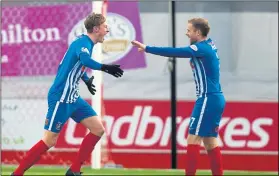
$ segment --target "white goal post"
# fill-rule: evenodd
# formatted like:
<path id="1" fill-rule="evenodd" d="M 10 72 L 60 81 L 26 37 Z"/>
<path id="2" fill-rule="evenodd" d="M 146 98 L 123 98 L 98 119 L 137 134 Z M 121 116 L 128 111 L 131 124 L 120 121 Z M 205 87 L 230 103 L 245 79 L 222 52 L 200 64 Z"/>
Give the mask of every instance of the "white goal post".
<path id="1" fill-rule="evenodd" d="M 99 116 L 99 118 L 102 118 L 103 95 L 102 85 L 103 83 L 103 75 L 101 71 L 95 71 L 94 73 L 93 71 L 94 79 L 94 83 L 96 87 L 97 92 L 96 93 L 92 98 L 92 106 L 94 106 L 94 109 Z M 96 145 L 92 153 L 91 158 L 91 167 L 95 169 L 100 169 L 101 167 L 101 139 Z M 107 1 L 105 0 L 103 1 L 93 1 L 92 4 L 92 8 L 93 12 L 97 13 L 101 13 L 105 16 L 106 16 L 107 6 Z M 94 47 L 93 57 L 97 62 L 102 63 L 103 59 L 102 48 L 102 44 L 100 43 Z"/>

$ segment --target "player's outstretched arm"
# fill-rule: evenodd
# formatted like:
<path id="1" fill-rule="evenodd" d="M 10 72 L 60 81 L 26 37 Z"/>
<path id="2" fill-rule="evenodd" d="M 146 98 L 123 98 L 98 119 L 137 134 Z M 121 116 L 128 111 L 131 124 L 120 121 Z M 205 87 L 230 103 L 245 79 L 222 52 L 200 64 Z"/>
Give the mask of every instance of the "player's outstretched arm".
<path id="1" fill-rule="evenodd" d="M 155 54 L 153 55 L 158 55 L 168 57 L 180 57 L 187 58 L 194 57 L 195 55 L 193 48 L 189 47 L 174 48 L 170 47 L 157 47 L 147 46 L 144 44 L 137 41 L 132 41 L 132 44 L 137 47 L 139 51 L 144 51 L 148 53 Z"/>
<path id="2" fill-rule="evenodd" d="M 156 55 L 158 55 L 168 57 L 176 57 L 187 58 L 194 57 L 194 53 L 193 52 L 190 48 L 190 47 L 173 48 L 171 47 L 159 47 L 147 46 L 145 50 L 145 52 L 150 53 Z"/>
<path id="3" fill-rule="evenodd" d="M 124 72 L 120 67 L 120 65 L 116 65 L 112 64 L 113 65 L 102 64 L 98 62 L 91 58 L 87 52 L 82 52 L 81 54 L 80 52 L 80 57 L 81 63 L 85 66 L 95 70 L 100 70 L 112 75 L 118 78 L 122 76 Z"/>
<path id="4" fill-rule="evenodd" d="M 91 58 L 87 52 L 83 52 L 81 53 L 80 53 L 79 57 L 82 64 L 87 67 L 94 70 L 101 70 L 102 64 L 92 59 Z"/>

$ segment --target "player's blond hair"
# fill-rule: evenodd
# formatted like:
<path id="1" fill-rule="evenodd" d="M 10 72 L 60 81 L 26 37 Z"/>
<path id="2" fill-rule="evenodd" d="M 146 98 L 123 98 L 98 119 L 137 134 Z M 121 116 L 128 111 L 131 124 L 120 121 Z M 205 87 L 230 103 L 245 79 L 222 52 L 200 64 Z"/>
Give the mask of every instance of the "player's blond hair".
<path id="1" fill-rule="evenodd" d="M 92 14 L 88 15 L 84 22 L 85 27 L 88 33 L 92 33 L 93 32 L 93 28 L 96 26 L 97 27 L 99 26 L 106 21 L 106 18 L 101 14 L 95 13 L 93 12 Z"/>
<path id="2" fill-rule="evenodd" d="M 200 30 L 203 36 L 206 37 L 208 34 L 210 30 L 210 26 L 209 25 L 208 20 L 207 20 L 203 18 L 193 18 L 189 20 L 188 19 L 188 23 L 191 23 L 196 30 Z"/>

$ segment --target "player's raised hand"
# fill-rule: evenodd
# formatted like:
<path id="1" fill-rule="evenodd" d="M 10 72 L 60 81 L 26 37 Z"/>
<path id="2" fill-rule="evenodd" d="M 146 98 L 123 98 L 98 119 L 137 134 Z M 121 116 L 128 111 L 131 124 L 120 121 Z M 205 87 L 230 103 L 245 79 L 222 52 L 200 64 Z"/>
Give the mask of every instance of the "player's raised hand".
<path id="1" fill-rule="evenodd" d="M 138 41 L 135 40 L 131 42 L 133 46 L 135 46 L 139 49 L 137 50 L 141 52 L 145 51 L 146 45 Z"/>
<path id="2" fill-rule="evenodd" d="M 109 65 L 103 64 L 101 68 L 101 70 L 118 78 L 122 76 L 124 72 L 120 67 L 120 65 L 113 65 L 115 64 Z"/>
<path id="3" fill-rule="evenodd" d="M 95 90 L 95 85 L 93 83 L 94 76 L 93 76 L 86 82 L 85 82 L 88 88 L 88 89 L 92 95 L 95 95 L 96 89 Z"/>

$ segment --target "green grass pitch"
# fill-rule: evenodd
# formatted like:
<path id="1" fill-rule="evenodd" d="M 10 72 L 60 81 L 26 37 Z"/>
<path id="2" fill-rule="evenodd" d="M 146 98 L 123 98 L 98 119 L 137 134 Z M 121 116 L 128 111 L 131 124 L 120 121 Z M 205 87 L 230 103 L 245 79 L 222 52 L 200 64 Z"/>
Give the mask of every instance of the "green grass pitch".
<path id="1" fill-rule="evenodd" d="M 182 170 L 170 170 L 172 169 L 167 170 L 161 169 L 163 170 L 157 169 L 125 169 L 121 168 L 117 169 L 101 169 L 95 170 L 88 167 L 83 167 L 85 168 L 82 168 L 83 175 L 136 175 L 184 175 L 184 171 Z M 35 166 L 31 168 L 24 174 L 27 175 L 65 175 L 67 168 L 63 167 L 52 167 L 48 166 L 44 167 L 40 166 Z M 227 175 L 278 175 L 278 172 L 258 172 L 238 171 L 225 171 L 224 174 Z M 1 166 L 1 175 L 10 175 L 11 173 L 15 168 L 14 166 Z M 199 170 L 196 175 L 211 175 L 211 172 L 206 170 Z"/>

